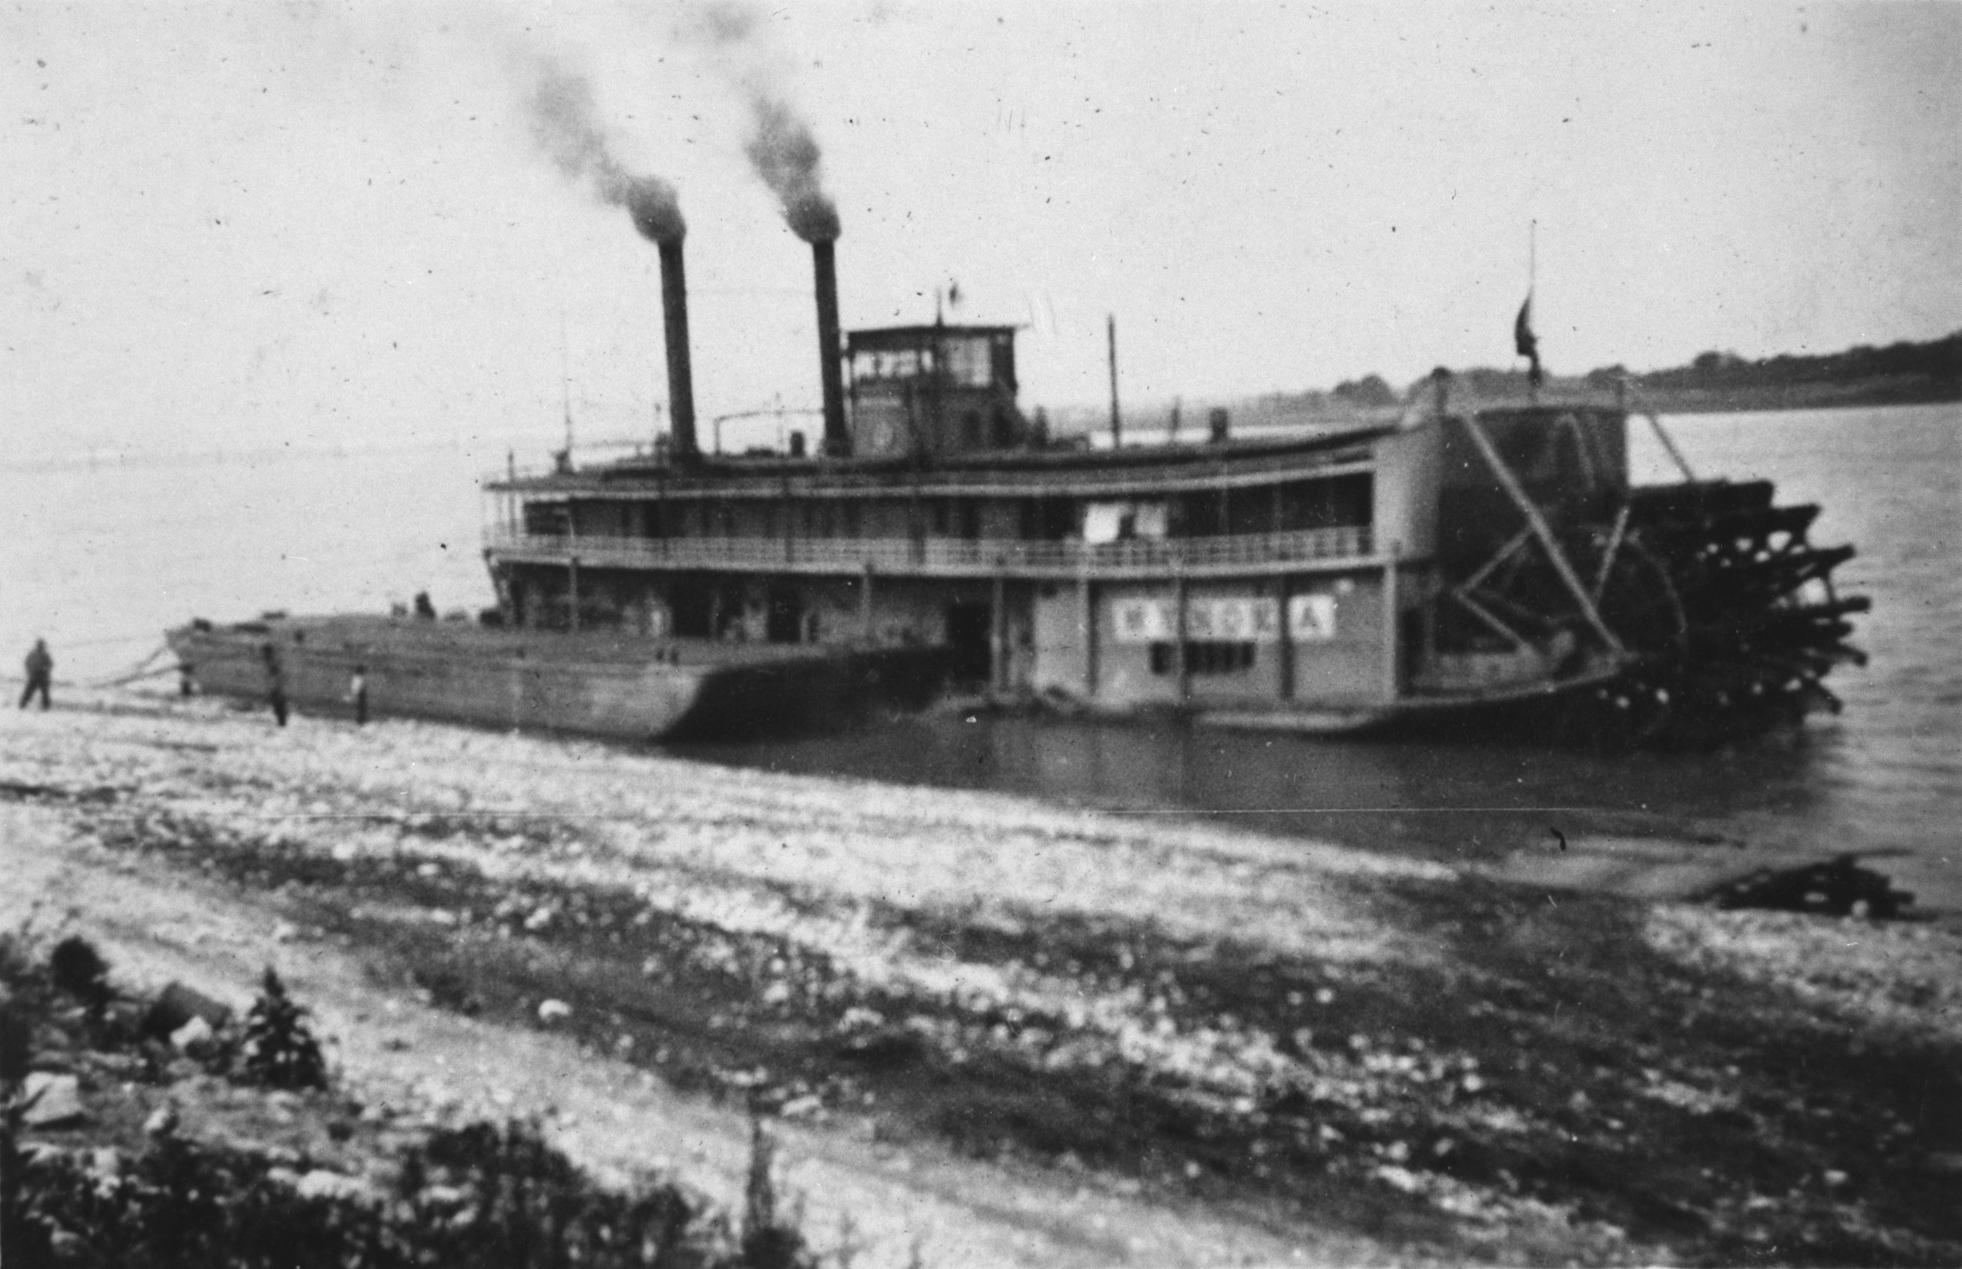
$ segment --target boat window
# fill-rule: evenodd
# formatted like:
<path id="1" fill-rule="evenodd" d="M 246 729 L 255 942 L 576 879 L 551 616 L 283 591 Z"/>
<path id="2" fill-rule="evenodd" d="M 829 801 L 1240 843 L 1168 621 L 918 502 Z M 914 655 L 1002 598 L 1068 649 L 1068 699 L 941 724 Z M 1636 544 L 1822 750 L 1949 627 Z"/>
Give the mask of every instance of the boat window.
<path id="1" fill-rule="evenodd" d="M 855 381 L 866 381 L 913 378 L 932 371 L 934 360 L 931 350 L 914 348 L 864 350 L 856 354 L 852 364 L 852 374 Z"/>
<path id="2" fill-rule="evenodd" d="M 996 336 L 991 342 L 991 352 L 993 364 L 993 378 L 1013 393 L 1017 387 L 1014 357 L 1013 337 L 1005 334 Z"/>
<path id="3" fill-rule="evenodd" d="M 1184 645 L 1184 668 L 1187 675 L 1200 676 L 1243 674 L 1255 667 L 1258 646 L 1252 642 L 1232 641 L 1191 641 Z M 1178 645 L 1169 641 L 1160 641 L 1150 644 L 1150 666 L 1153 674 L 1163 676 L 1174 673 L 1178 665 Z"/>
<path id="4" fill-rule="evenodd" d="M 988 387 L 992 382 L 993 361 L 989 340 L 986 336 L 947 337 L 940 342 L 944 370 L 952 384 L 964 387 Z"/>
<path id="5" fill-rule="evenodd" d="M 523 508 L 524 532 L 530 535 L 562 536 L 570 531 L 570 509 L 566 503 L 554 503 L 534 502 L 525 504 Z"/>
<path id="6" fill-rule="evenodd" d="M 1163 539 L 1169 534 L 1170 512 L 1167 503 L 1151 501 L 1147 502 L 1094 502 L 1086 505 L 1084 511 L 1083 535 L 1086 543 L 1105 543 L 1136 538 Z"/>
<path id="7" fill-rule="evenodd" d="M 1284 531 L 1370 524 L 1373 514 L 1373 474 L 1356 473 L 1347 475 L 1294 482 L 1279 488 L 1277 529 Z"/>

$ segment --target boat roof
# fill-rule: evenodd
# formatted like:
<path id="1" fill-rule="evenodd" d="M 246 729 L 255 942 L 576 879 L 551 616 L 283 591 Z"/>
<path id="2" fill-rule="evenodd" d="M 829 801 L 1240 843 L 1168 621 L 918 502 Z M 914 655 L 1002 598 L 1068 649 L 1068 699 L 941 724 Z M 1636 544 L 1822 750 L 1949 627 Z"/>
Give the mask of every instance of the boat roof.
<path id="1" fill-rule="evenodd" d="M 1100 476 L 1110 480 L 1147 479 L 1181 468 L 1253 465 L 1296 457 L 1316 457 L 1331 463 L 1348 459 L 1341 452 L 1400 430 L 1387 421 L 1301 436 L 1260 436 L 1103 449 L 1060 445 L 1039 448 L 972 451 L 924 463 L 907 456 L 852 457 L 792 456 L 776 453 L 737 456 L 706 454 L 686 463 L 643 457 L 513 479 L 493 478 L 485 483 L 488 490 L 588 490 L 616 483 L 659 481 L 668 489 L 711 486 L 758 478 L 827 477 L 848 482 L 854 477 L 906 476 L 910 483 L 953 485 L 1017 476 L 1037 485 L 1082 476 Z"/>
<path id="2" fill-rule="evenodd" d="M 874 349 L 886 346 L 901 347 L 915 346 L 924 339 L 949 335 L 980 335 L 987 336 L 1012 335 L 1020 328 L 1013 325 L 989 325 L 933 323 L 857 329 L 847 332 L 848 347 Z"/>

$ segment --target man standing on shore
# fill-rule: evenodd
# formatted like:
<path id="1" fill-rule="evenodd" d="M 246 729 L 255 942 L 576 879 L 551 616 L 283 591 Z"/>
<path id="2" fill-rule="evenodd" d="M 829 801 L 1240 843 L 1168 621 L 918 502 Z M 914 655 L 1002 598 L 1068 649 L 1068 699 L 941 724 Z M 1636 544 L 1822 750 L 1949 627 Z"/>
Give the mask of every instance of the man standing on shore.
<path id="1" fill-rule="evenodd" d="M 26 684 L 19 702 L 19 708 L 26 709 L 38 691 L 43 711 L 50 708 L 50 691 L 53 660 L 44 639 L 37 639 L 34 646 L 26 656 L 24 664 Z"/>
<path id="2" fill-rule="evenodd" d="M 351 677 L 348 698 L 353 706 L 355 719 L 357 726 L 365 725 L 368 720 L 368 689 L 365 664 L 357 664 Z"/>
<path id="3" fill-rule="evenodd" d="M 277 650 L 269 641 L 262 649 L 265 666 L 268 700 L 278 725 L 283 728 L 287 725 L 288 713 L 284 674 Z"/>

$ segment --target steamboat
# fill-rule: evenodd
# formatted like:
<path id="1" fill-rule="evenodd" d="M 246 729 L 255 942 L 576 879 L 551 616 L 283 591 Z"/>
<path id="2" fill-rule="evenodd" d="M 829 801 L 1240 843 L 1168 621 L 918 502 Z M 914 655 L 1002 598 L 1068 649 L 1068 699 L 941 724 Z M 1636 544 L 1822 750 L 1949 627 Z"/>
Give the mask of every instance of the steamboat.
<path id="1" fill-rule="evenodd" d="M 1284 435 L 1238 435 L 1223 411 L 1192 441 L 1095 446 L 1053 437 L 1019 405 L 1014 326 L 935 323 L 840 332 L 833 232 L 811 235 L 823 404 L 821 431 L 767 452 L 706 452 L 696 438 L 681 233 L 635 211 L 635 221 L 660 251 L 671 428 L 650 454 L 491 477 L 485 556 L 498 604 L 479 624 L 349 616 L 186 627 L 169 636 L 188 677 L 207 690 L 261 696 L 274 663 L 294 704 L 337 708 L 357 666 L 379 711 L 633 738 L 823 726 L 878 700 L 915 704 L 942 692 L 1112 716 L 1175 716 L 1203 724 L 1306 732 L 1512 734 L 1559 743 L 1709 746 L 1838 705 L 1822 681 L 1835 665 L 1861 656 L 1847 640 L 1866 599 L 1836 593 L 1831 573 L 1854 552 L 1807 541 L 1818 507 L 1780 505 L 1770 484 L 1692 478 L 1653 487 L 1630 484 L 1627 432 L 1644 421 L 1625 401 L 1532 393 L 1519 400 L 1476 400 L 1442 370 L 1397 409 Z"/>

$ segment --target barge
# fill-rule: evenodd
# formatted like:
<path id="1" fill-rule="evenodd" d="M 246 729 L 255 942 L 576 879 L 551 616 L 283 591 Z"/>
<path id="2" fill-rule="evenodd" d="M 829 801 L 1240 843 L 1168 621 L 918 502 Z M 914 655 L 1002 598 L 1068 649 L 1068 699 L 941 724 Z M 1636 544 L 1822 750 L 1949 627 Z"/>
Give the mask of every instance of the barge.
<path id="1" fill-rule="evenodd" d="M 719 719 L 725 732 L 821 722 L 885 685 L 911 701 L 944 689 L 1104 716 L 1175 715 L 1204 724 L 1307 732 L 1513 734 L 1560 743 L 1710 745 L 1838 706 L 1822 681 L 1836 664 L 1861 657 L 1847 639 L 1865 598 L 1837 594 L 1831 572 L 1853 552 L 1807 541 L 1816 506 L 1780 506 L 1769 483 L 1694 479 L 1640 488 L 1629 481 L 1628 430 L 1642 421 L 1620 400 L 1474 400 L 1443 371 L 1395 410 L 1283 435 L 1237 436 L 1223 410 L 1190 442 L 1099 446 L 1053 437 L 1019 405 L 1013 326 L 936 323 L 840 332 L 832 230 L 812 236 L 823 409 L 821 433 L 790 432 L 780 452 L 706 453 L 696 442 L 679 219 L 633 215 L 660 250 L 671 426 L 651 455 L 493 476 L 484 556 L 498 598 L 490 627 L 291 622 L 172 632 L 179 657 L 208 690 L 264 694 L 264 647 L 286 660 L 294 702 L 339 699 L 350 664 L 364 664 L 377 710 L 652 738 Z"/>

